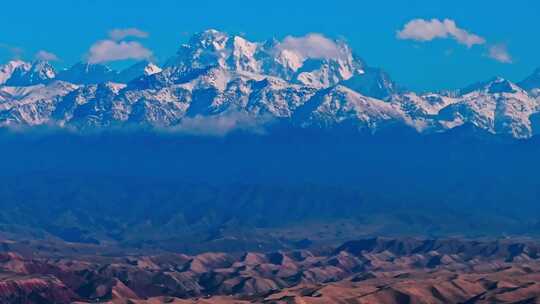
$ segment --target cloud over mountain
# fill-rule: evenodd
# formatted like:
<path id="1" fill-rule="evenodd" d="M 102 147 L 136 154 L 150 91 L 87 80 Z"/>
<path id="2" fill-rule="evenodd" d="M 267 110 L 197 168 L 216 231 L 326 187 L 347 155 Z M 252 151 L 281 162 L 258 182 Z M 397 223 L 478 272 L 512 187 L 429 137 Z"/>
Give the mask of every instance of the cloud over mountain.
<path id="1" fill-rule="evenodd" d="M 502 63 L 512 63 L 513 61 L 512 57 L 508 50 L 506 45 L 504 44 L 497 44 L 490 46 L 488 49 L 488 57 L 493 59 Z"/>
<path id="2" fill-rule="evenodd" d="M 132 59 L 140 60 L 150 58 L 152 55 L 152 51 L 144 47 L 141 43 L 134 41 L 123 41 L 103 40 L 95 43 L 90 49 L 88 59 L 89 63 L 98 63 Z"/>
<path id="3" fill-rule="evenodd" d="M 35 54 L 35 58 L 38 60 L 49 61 L 58 61 L 59 59 L 57 55 L 53 53 L 44 50 L 40 50 Z"/>
<path id="4" fill-rule="evenodd" d="M 95 43 L 90 48 L 88 56 L 88 62 L 92 64 L 131 59 L 138 60 L 148 59 L 153 55 L 152 51 L 143 46 L 140 42 L 134 41 L 124 41 L 128 38 L 146 38 L 150 35 L 148 33 L 136 28 L 129 28 L 125 29 L 114 29 L 109 32 L 109 39 L 102 40 Z"/>
<path id="5" fill-rule="evenodd" d="M 278 45 L 278 49 L 291 51 L 305 58 L 321 58 L 325 59 L 332 58 L 339 58 L 343 56 L 343 52 L 337 43 L 321 34 L 315 33 L 311 33 L 301 37 L 288 36 Z"/>

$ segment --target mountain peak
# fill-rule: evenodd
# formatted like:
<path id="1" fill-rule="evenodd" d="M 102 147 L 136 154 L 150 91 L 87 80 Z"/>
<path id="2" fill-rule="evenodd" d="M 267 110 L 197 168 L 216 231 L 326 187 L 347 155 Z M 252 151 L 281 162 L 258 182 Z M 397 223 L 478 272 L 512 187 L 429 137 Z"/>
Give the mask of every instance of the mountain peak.
<path id="1" fill-rule="evenodd" d="M 127 83 L 140 77 L 153 75 L 162 71 L 160 67 L 153 63 L 149 61 L 140 61 L 129 67 L 121 71 L 115 79 L 117 81 L 123 83 Z"/>
<path id="2" fill-rule="evenodd" d="M 160 67 L 155 64 L 151 62 L 150 62 L 145 66 L 144 71 L 144 75 L 147 76 L 155 74 L 161 72 L 162 70 Z"/>
<path id="3" fill-rule="evenodd" d="M 498 76 L 486 81 L 477 83 L 463 89 L 459 93 L 459 95 L 466 95 L 474 92 L 479 91 L 490 94 L 505 93 L 515 93 L 522 90 L 519 86 L 504 78 L 499 76 Z"/>
<path id="4" fill-rule="evenodd" d="M 32 70 L 35 72 L 40 74 L 43 78 L 52 79 L 56 76 L 56 72 L 54 68 L 50 63 L 50 62 L 43 60 L 37 60 L 32 63 Z"/>
<path id="5" fill-rule="evenodd" d="M 13 59 L 15 60 L 10 60 L 9 62 L 2 66 L 10 66 L 14 68 L 24 65 L 28 65 L 31 63 L 18 59 Z"/>
<path id="6" fill-rule="evenodd" d="M 215 50 L 220 50 L 225 48 L 226 43 L 229 38 L 228 34 L 214 29 L 210 29 L 196 34 L 192 36 L 189 43 L 193 46 L 205 48 L 212 48 Z"/>
<path id="7" fill-rule="evenodd" d="M 360 73 L 358 73 L 349 79 L 343 81 L 343 85 L 363 94 L 364 95 L 374 97 L 380 99 L 386 99 L 392 95 L 401 91 L 397 84 L 392 80 L 388 74 L 380 69 L 368 67 Z"/>
<path id="8" fill-rule="evenodd" d="M 490 82 L 489 82 L 487 90 L 489 94 L 504 93 L 514 93 L 518 91 L 519 90 L 518 86 L 507 80 L 501 77 L 497 76 Z"/>
<path id="9" fill-rule="evenodd" d="M 56 77 L 56 71 L 49 62 L 41 60 L 37 60 L 30 64 L 23 62 L 14 62 L 16 67 L 12 70 L 12 74 L 10 75 L 9 79 L 6 80 L 5 84 L 11 86 L 30 86 L 39 84 L 48 83 Z"/>
<path id="10" fill-rule="evenodd" d="M 200 34 L 210 36 L 227 35 L 225 32 L 220 31 L 216 29 L 211 28 L 206 30 L 205 30 L 199 33 Z"/>
<path id="11" fill-rule="evenodd" d="M 25 69 L 23 70 L 29 70 L 31 66 L 31 64 L 27 62 L 20 60 L 12 60 L 7 63 L 3 65 L 0 65 L 0 85 L 6 84 L 12 76 L 15 70 L 22 67 Z"/>
<path id="12" fill-rule="evenodd" d="M 531 75 L 530 75 L 522 81 L 518 83 L 519 86 L 524 89 L 528 91 L 531 91 L 535 89 L 540 89 L 540 67 L 536 69 L 535 69 Z"/>

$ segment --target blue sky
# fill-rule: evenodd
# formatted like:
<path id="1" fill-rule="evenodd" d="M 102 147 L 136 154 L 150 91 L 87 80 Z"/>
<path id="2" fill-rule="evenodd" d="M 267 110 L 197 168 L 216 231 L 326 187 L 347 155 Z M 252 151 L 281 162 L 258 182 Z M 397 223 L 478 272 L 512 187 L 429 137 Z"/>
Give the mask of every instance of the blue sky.
<path id="1" fill-rule="evenodd" d="M 273 37 L 281 39 L 288 35 L 301 36 L 310 33 L 320 33 L 332 38 L 344 38 L 369 65 L 384 68 L 400 84 L 416 90 L 428 90 L 463 87 L 473 82 L 499 75 L 518 82 L 540 65 L 540 27 L 538 23 L 540 16 L 540 1 L 529 0 L 453 1 L 428 0 L 328 1 L 304 0 L 238 1 L 124 0 L 58 0 L 50 1 L 34 0 L 10 1 L 0 3 L 0 18 L 3 24 L 0 30 L 0 61 L 9 60 L 15 49 L 25 59 L 32 59 L 38 51 L 45 50 L 61 58 L 56 64 L 61 67 L 80 61 L 94 43 L 107 38 L 108 32 L 114 29 L 136 28 L 148 33 L 149 37 L 139 40 L 142 45 L 153 52 L 157 59 L 163 61 L 174 53 L 179 45 L 194 33 L 210 28 L 241 34 L 252 40 L 265 40 Z M 468 47 L 450 34 L 446 39 L 434 39 L 430 41 L 418 41 L 414 39 L 398 39 L 396 33 L 412 20 L 419 19 L 449 19 L 454 21 L 458 27 L 469 34 L 479 36 L 486 42 Z M 494 47 L 506 52 L 511 57 L 503 57 L 508 63 L 503 63 L 489 57 L 489 50 Z"/>

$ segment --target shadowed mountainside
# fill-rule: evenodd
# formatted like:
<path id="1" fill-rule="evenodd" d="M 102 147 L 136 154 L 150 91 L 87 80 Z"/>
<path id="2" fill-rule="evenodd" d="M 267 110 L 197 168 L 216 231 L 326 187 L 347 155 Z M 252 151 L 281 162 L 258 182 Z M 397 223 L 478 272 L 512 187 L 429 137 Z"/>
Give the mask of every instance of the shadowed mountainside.
<path id="1" fill-rule="evenodd" d="M 0 136 L 3 159 L 0 163 L 0 233 L 32 239 L 53 238 L 82 243 L 111 243 L 132 248 L 145 247 L 187 252 L 261 250 L 308 247 L 315 244 L 333 244 L 364 236 L 445 236 L 496 237 L 516 235 L 537 236 L 540 230 L 538 201 L 540 185 L 536 172 L 540 172 L 537 156 L 540 151 L 536 138 L 522 142 L 481 133 L 471 138 L 469 129 L 459 133 L 425 137 L 404 133 L 390 140 L 384 134 L 353 137 L 342 131 L 324 136 L 290 132 L 285 136 L 237 134 L 220 138 L 196 137 L 149 133 L 111 133 L 88 135 L 57 133 L 10 133 Z"/>

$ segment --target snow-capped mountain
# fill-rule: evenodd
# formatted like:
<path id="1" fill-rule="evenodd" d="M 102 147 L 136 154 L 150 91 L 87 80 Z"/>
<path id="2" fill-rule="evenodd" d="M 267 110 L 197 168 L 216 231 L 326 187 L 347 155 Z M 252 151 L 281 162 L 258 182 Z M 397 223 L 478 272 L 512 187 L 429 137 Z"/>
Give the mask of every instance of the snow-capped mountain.
<path id="1" fill-rule="evenodd" d="M 7 63 L 7 64 L 0 66 L 0 85 L 15 86 L 29 86 L 48 83 L 56 77 L 56 72 L 53 66 L 46 61 L 39 60 L 32 63 L 25 62 L 20 60 L 15 60 Z"/>
<path id="2" fill-rule="evenodd" d="M 26 62 L 19 60 L 14 60 L 2 65 L 0 65 L 0 85 L 4 85 L 12 76 L 16 69 L 21 68 L 24 70 L 28 71 L 30 69 L 30 65 Z"/>
<path id="3" fill-rule="evenodd" d="M 30 86 L 40 84 L 45 84 L 53 80 L 56 76 L 56 71 L 49 62 L 40 60 L 34 62 L 30 64 L 24 63 L 16 67 L 11 74 L 10 78 L 4 83 L 9 86 Z"/>
<path id="4" fill-rule="evenodd" d="M 533 133 L 533 127 L 530 120 L 531 115 L 540 111 L 540 103 L 535 99 L 528 95 L 526 91 L 510 81 L 498 77 L 488 82 L 481 85 L 474 90 L 465 92 L 458 101 L 444 108 L 439 112 L 438 117 L 439 122 L 446 128 L 451 128 L 466 123 L 470 123 L 480 128 L 496 134 L 505 134 L 520 138 L 530 137 Z"/>
<path id="5" fill-rule="evenodd" d="M 119 72 L 115 78 L 114 76 L 114 81 L 121 83 L 127 83 L 140 77 L 152 75 L 160 72 L 163 70 L 158 66 L 151 62 L 145 61 L 141 61 Z"/>
<path id="6" fill-rule="evenodd" d="M 211 124 L 217 128 L 227 129 L 247 122 L 252 126 L 278 120 L 298 128 L 331 128 L 342 126 L 375 132 L 388 126 L 399 126 L 423 133 L 443 132 L 467 124 L 495 134 L 502 134 L 525 139 L 539 132 L 540 126 L 537 122 L 540 111 L 540 100 L 534 92 L 540 85 L 536 85 L 535 74 L 518 85 L 499 77 L 453 93 L 435 93 L 419 94 L 402 89 L 382 70 L 367 66 L 344 42 L 336 41 L 334 56 L 304 53 L 280 41 L 252 42 L 242 37 L 213 30 L 209 30 L 193 36 L 162 69 L 151 62 L 141 61 L 119 73 L 104 65 L 80 63 L 57 74 L 47 62 L 29 63 L 14 61 L 0 67 L 0 124 L 5 126 L 50 124 L 78 129 L 117 127 L 129 125 L 187 130 L 200 129 L 200 125 Z"/>
<path id="7" fill-rule="evenodd" d="M 341 82 L 341 84 L 367 96 L 382 99 L 386 99 L 402 90 L 393 81 L 387 73 L 380 69 L 370 67 L 365 69 L 363 73 L 355 75 Z"/>
<path id="8" fill-rule="evenodd" d="M 279 42 L 274 40 L 263 42 L 251 42 L 242 37 L 228 34 L 214 30 L 208 30 L 192 37 L 188 43 L 181 46 L 176 56 L 167 62 L 166 67 L 171 67 L 182 71 L 202 69 L 216 67 L 238 73 L 264 75 L 277 77 L 292 83 L 319 88 L 324 88 L 336 85 L 340 82 L 365 73 L 365 65 L 362 60 L 355 56 L 349 46 L 342 42 L 335 42 L 338 53 L 335 57 L 328 57 L 310 56 L 298 51 L 284 46 Z"/>
<path id="9" fill-rule="evenodd" d="M 52 113 L 56 110 L 57 106 L 67 94 L 78 88 L 78 86 L 73 84 L 59 81 L 55 81 L 45 85 L 41 84 L 32 86 L 20 87 L 8 87 L 6 86 L 0 87 L 0 120 L 4 126 L 31 126 L 54 123 L 51 119 Z"/>
<path id="10" fill-rule="evenodd" d="M 315 125 L 321 127 L 325 127 L 347 123 L 354 125 L 362 129 L 374 130 L 387 123 L 401 123 L 406 124 L 408 117 L 399 107 L 394 104 L 365 96 L 346 87 L 339 85 L 334 87 L 322 90 L 301 106 L 297 112 L 295 118 L 304 126 L 308 126 Z"/>
<path id="11" fill-rule="evenodd" d="M 93 64 L 80 62 L 71 67 L 60 72 L 56 78 L 56 79 L 77 84 L 84 84 L 88 85 L 109 82 L 127 83 L 140 77 L 147 76 L 160 72 L 163 70 L 154 63 L 146 61 L 141 61 L 121 71 L 116 71 L 105 65 L 101 64 Z"/>

